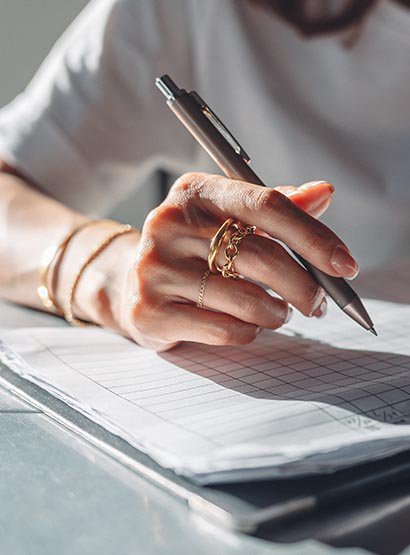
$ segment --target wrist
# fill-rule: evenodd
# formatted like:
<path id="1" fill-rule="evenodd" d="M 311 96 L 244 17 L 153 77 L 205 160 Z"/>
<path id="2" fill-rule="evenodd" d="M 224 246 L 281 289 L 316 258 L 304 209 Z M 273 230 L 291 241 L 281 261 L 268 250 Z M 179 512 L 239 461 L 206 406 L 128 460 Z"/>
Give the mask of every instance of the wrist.
<path id="1" fill-rule="evenodd" d="M 75 302 L 80 318 L 90 321 L 107 328 L 126 333 L 128 321 L 125 317 L 128 312 L 130 295 L 129 278 L 130 270 L 135 263 L 140 235 L 135 229 L 133 232 L 117 237 L 86 270 L 81 278 L 75 297 Z"/>
<path id="2" fill-rule="evenodd" d="M 123 225 L 113 221 L 101 221 L 81 231 L 71 242 L 58 269 L 58 282 L 56 290 L 57 299 L 66 312 L 70 304 L 70 298 L 73 285 L 78 278 L 78 281 L 71 304 L 73 316 L 77 318 L 115 329 L 120 331 L 120 313 L 119 308 L 121 296 L 124 292 L 124 286 L 129 267 L 135 258 L 140 235 L 135 231 L 116 237 L 104 249 L 104 243 L 111 237 L 123 230 Z M 93 261 L 87 262 L 91 255 L 101 247 L 103 249 Z"/>

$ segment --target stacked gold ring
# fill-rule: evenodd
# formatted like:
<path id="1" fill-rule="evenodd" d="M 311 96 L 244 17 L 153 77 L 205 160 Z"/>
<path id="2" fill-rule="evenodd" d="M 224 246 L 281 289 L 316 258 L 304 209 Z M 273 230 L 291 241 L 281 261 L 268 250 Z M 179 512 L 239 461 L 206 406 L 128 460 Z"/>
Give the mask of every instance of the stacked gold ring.
<path id="1" fill-rule="evenodd" d="M 236 279 L 240 276 L 236 271 L 234 265 L 235 260 L 239 253 L 240 244 L 245 237 L 254 234 L 257 226 L 247 225 L 238 222 L 231 225 L 234 230 L 230 237 L 224 253 L 225 259 L 225 263 L 221 270 L 221 273 L 224 278 L 231 278 Z"/>
<path id="2" fill-rule="evenodd" d="M 212 239 L 210 245 L 208 256 L 208 264 L 209 270 L 213 273 L 220 272 L 224 278 L 238 278 L 239 274 L 235 271 L 234 262 L 239 253 L 239 248 L 242 241 L 248 235 L 254 234 L 256 230 L 256 226 L 243 224 L 240 222 L 234 222 L 234 218 L 229 218 L 222 224 Z M 233 231 L 230 237 L 224 252 L 225 259 L 225 263 L 223 267 L 218 267 L 216 260 L 219 251 L 231 227 Z"/>
<path id="3" fill-rule="evenodd" d="M 235 271 L 234 262 L 239 253 L 239 248 L 242 240 L 247 236 L 255 233 L 257 226 L 246 225 L 239 222 L 235 222 L 233 218 L 229 218 L 222 224 L 213 237 L 211 241 L 207 259 L 208 263 L 208 269 L 204 273 L 201 280 L 197 305 L 198 308 L 204 308 L 204 296 L 206 286 L 210 273 L 221 273 L 224 278 L 230 278 L 237 279 L 240 275 Z M 224 251 L 225 263 L 222 267 L 218 266 L 216 261 L 219 250 L 223 243 L 231 228 L 233 229 Z"/>
<path id="4" fill-rule="evenodd" d="M 216 273 L 221 270 L 218 267 L 216 263 L 216 258 L 220 248 L 227 233 L 229 229 L 234 222 L 234 218 L 229 218 L 223 223 L 214 236 L 211 241 L 208 256 L 208 265 L 209 269 L 212 273 Z"/>

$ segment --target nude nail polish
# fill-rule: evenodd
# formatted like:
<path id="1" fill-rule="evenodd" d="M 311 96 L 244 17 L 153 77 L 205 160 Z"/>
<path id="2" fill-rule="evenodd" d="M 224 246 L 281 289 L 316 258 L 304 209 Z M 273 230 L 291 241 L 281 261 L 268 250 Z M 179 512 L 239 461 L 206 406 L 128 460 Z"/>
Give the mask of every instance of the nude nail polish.
<path id="1" fill-rule="evenodd" d="M 311 312 L 309 313 L 309 317 L 311 317 L 316 316 L 316 312 L 319 310 L 323 303 L 324 302 L 326 302 L 325 293 L 323 289 L 319 287 L 319 289 L 312 304 Z"/>
<path id="2" fill-rule="evenodd" d="M 326 181 L 323 180 L 319 181 L 314 181 L 308 182 L 302 185 L 298 190 L 302 190 L 301 191 L 309 189 L 317 186 L 321 184 L 326 184 L 330 192 L 333 193 L 335 189 L 333 185 Z"/>
<path id="3" fill-rule="evenodd" d="M 317 318 L 320 319 L 324 318 L 327 312 L 327 302 L 326 298 L 324 298 L 319 306 L 311 315 Z"/>
<path id="4" fill-rule="evenodd" d="M 342 276 L 347 277 L 352 279 L 358 275 L 359 271 L 359 267 L 357 263 L 344 246 L 338 245 L 334 250 L 332 254 L 330 262 L 334 270 Z"/>

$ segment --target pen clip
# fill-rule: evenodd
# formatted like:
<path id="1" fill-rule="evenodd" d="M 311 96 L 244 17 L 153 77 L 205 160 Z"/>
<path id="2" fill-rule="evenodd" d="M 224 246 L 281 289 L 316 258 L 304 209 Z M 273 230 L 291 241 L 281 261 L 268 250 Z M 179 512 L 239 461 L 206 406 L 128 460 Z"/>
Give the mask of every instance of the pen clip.
<path id="1" fill-rule="evenodd" d="M 247 164 L 250 162 L 250 158 L 248 155 L 236 139 L 225 126 L 218 117 L 206 103 L 198 94 L 195 90 L 189 93 L 192 98 L 199 104 L 203 113 L 230 145 L 233 149 Z"/>

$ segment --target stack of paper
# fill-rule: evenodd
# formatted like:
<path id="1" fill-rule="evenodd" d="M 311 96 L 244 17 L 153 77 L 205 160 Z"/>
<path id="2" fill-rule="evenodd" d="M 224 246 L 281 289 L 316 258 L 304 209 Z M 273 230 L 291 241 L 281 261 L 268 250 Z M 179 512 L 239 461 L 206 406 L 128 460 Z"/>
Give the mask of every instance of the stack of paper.
<path id="1" fill-rule="evenodd" d="M 167 353 L 156 354 L 112 333 L 98 329 L 27 329 L 1 333 L 0 360 L 27 379 L 34 382 L 149 455 L 161 464 L 200 483 L 209 483 L 332 471 L 363 461 L 368 461 L 408 449 L 410 436 L 410 306 L 368 301 L 367 305 L 379 333 L 377 338 L 361 329 L 334 306 L 325 320 L 307 320 L 299 315 L 280 333 L 263 332 L 251 346 L 217 348 L 194 344 L 184 344 Z"/>

